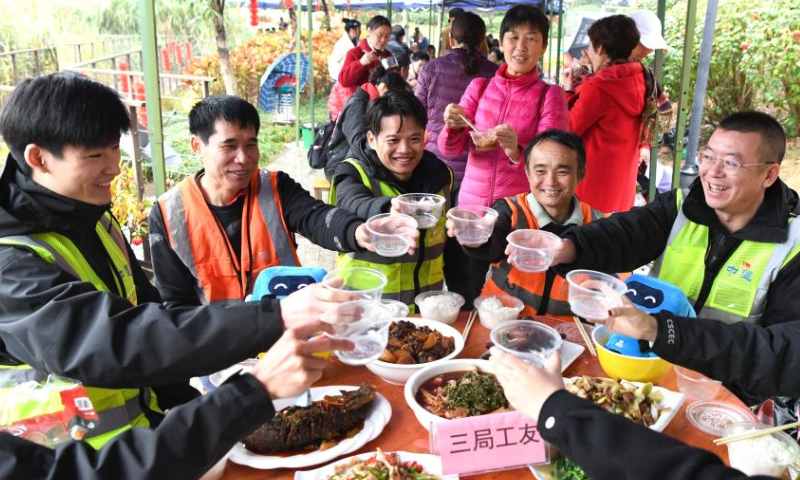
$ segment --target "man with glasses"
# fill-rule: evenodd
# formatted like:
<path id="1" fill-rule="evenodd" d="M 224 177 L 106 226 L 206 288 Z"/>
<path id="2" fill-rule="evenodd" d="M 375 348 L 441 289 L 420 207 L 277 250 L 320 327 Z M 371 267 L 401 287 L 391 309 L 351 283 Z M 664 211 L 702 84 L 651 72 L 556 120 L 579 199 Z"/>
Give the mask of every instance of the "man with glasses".
<path id="1" fill-rule="evenodd" d="M 800 222 L 794 220 L 799 211 L 797 194 L 779 179 L 780 164 L 785 154 L 786 140 L 782 127 L 772 116 L 758 112 L 741 112 L 729 116 L 720 123 L 698 157 L 700 176 L 686 192 L 676 190 L 660 195 L 652 204 L 568 231 L 555 260 L 561 273 L 577 268 L 588 268 L 608 272 L 630 271 L 655 260 L 650 274 L 678 286 L 691 300 L 699 317 L 715 319 L 728 323 L 747 322 L 765 326 L 800 319 Z"/>

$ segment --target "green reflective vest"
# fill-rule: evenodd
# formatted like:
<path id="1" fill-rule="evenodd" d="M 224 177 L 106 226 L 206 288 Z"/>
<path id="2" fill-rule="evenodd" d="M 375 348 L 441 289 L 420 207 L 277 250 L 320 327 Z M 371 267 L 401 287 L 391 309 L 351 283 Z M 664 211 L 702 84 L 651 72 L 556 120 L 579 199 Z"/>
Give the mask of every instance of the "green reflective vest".
<path id="1" fill-rule="evenodd" d="M 65 236 L 54 232 L 37 233 L 29 235 L 19 235 L 0 238 L 0 244 L 23 248 L 33 252 L 47 262 L 57 266 L 77 278 L 90 283 L 98 290 L 106 292 L 116 292 L 134 305 L 137 304 L 136 288 L 132 273 L 131 260 L 128 255 L 127 243 L 117 222 L 113 221 L 107 212 L 96 225 L 96 231 L 116 270 L 114 290 L 110 289 L 93 270 L 77 246 Z M 88 432 L 84 439 L 95 448 L 99 448 L 117 435 L 133 427 L 149 427 L 149 422 L 143 412 L 141 404 L 149 405 L 150 410 L 160 412 L 155 394 L 149 389 L 114 389 L 96 388 L 87 386 L 86 390 L 99 417 L 98 425 Z M 19 420 L 52 407 L 34 401 L 31 405 L 18 409 L 19 417 L 9 421 Z M 18 366 L 0 366 L 0 368 L 21 368 Z"/>
<path id="2" fill-rule="evenodd" d="M 434 228 L 420 230 L 419 240 L 414 255 L 404 255 L 400 257 L 390 258 L 383 257 L 373 252 L 355 252 L 338 255 L 337 268 L 354 267 L 364 267 L 378 270 L 386 275 L 388 282 L 383 292 L 382 297 L 401 301 L 408 305 L 411 313 L 415 312 L 414 300 L 417 295 L 423 292 L 442 289 L 444 284 L 443 267 L 443 251 L 446 238 L 445 227 L 446 218 L 443 214 Z M 343 161 L 354 166 L 358 172 L 364 185 L 368 187 L 376 197 L 395 197 L 403 194 L 388 183 L 379 181 L 367 175 L 364 165 L 358 160 L 351 158 Z M 450 176 L 448 186 L 435 193 L 445 198 L 445 204 L 443 208 L 447 210 L 451 204 L 451 193 L 453 182 L 453 172 L 448 169 Z M 336 201 L 335 185 L 331 185 L 329 203 L 335 205 Z M 433 193 L 431 192 L 414 192 L 418 193 Z"/>
<path id="3" fill-rule="evenodd" d="M 758 324 L 765 309 L 768 289 L 782 268 L 800 252 L 800 222 L 790 219 L 788 237 L 785 243 L 767 243 L 744 240 L 731 255 L 714 280 L 705 304 L 697 314 L 700 318 L 712 318 L 728 323 L 746 322 Z M 666 248 L 649 274 L 680 287 L 692 303 L 696 301 L 703 284 L 705 272 L 705 260 L 709 239 L 709 228 L 687 220 L 681 209 L 682 191 L 676 190 L 676 199 L 678 214 L 670 232 Z"/>

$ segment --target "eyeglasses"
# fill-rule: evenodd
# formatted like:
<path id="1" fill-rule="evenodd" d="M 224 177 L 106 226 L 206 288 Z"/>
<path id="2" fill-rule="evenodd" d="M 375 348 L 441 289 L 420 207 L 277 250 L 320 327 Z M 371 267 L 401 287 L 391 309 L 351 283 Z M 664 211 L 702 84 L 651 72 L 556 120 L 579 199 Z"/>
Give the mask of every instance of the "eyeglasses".
<path id="1" fill-rule="evenodd" d="M 726 175 L 733 176 L 737 176 L 741 168 L 746 168 L 767 165 L 777 163 L 775 162 L 769 162 L 749 164 L 741 164 L 739 161 L 732 157 L 719 157 L 707 150 L 697 154 L 697 163 L 708 168 L 712 168 L 718 159 L 722 162 L 722 170 Z"/>

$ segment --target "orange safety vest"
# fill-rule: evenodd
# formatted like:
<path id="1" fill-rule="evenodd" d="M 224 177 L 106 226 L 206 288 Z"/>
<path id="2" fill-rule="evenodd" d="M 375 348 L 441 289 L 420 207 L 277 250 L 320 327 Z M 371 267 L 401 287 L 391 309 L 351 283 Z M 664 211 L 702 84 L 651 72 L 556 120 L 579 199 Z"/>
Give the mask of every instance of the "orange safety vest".
<path id="1" fill-rule="evenodd" d="M 492 275 L 486 282 L 482 291 L 482 295 L 505 293 L 520 299 L 526 305 L 519 316 L 547 315 L 558 319 L 571 321 L 573 316 L 568 301 L 568 282 L 560 276 L 555 277 L 548 296 L 549 300 L 545 312 L 539 313 L 546 284 L 546 272 L 530 273 L 521 271 L 509 263 L 507 257 L 500 261 L 493 264 Z M 512 215 L 511 220 L 512 231 L 520 229 L 540 229 L 539 224 L 527 201 L 528 193 L 521 193 L 514 197 L 508 197 L 504 198 L 510 207 Z M 603 217 L 602 213 L 593 209 L 581 201 L 580 205 L 584 223 Z"/>
<path id="2" fill-rule="evenodd" d="M 192 273 L 196 282 L 195 288 L 203 304 L 219 300 L 243 299 L 250 293 L 258 275 L 264 269 L 274 266 L 298 266 L 299 262 L 292 237 L 283 219 L 282 208 L 277 186 L 277 173 L 257 170 L 253 176 L 246 197 L 242 215 L 241 252 L 237 256 L 219 221 L 209 207 L 194 175 L 186 178 L 176 187 L 165 193 L 158 200 L 170 245 L 180 259 Z"/>

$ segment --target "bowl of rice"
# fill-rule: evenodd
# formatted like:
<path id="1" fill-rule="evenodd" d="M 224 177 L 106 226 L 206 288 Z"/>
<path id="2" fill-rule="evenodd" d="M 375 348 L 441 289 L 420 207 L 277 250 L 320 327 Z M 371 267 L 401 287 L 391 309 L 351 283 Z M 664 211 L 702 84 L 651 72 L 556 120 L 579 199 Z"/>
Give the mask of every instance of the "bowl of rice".
<path id="1" fill-rule="evenodd" d="M 475 299 L 474 305 L 478 312 L 480 323 L 489 330 L 503 323 L 517 319 L 524 306 L 523 302 L 512 296 L 505 294 L 495 294 L 491 295 L 483 295 Z"/>

